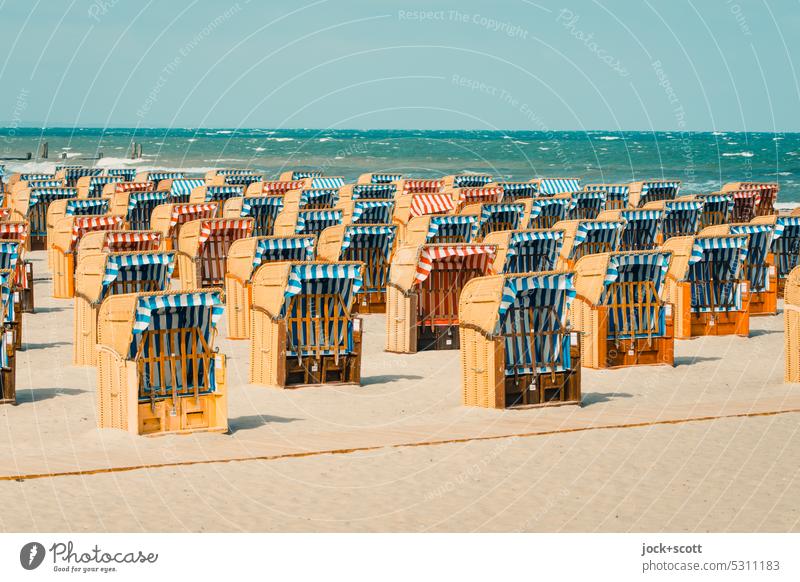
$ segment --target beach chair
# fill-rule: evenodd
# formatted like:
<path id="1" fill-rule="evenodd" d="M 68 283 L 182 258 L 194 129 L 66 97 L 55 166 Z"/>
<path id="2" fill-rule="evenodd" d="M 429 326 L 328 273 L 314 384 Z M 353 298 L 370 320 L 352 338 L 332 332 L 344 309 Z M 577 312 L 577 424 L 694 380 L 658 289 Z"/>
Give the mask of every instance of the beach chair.
<path id="1" fill-rule="evenodd" d="M 528 221 L 528 228 L 535 229 L 543 229 L 552 228 L 557 222 L 568 219 L 567 218 L 573 203 L 570 194 L 561 194 L 550 197 L 532 199 L 531 212 Z"/>
<path id="2" fill-rule="evenodd" d="M 592 254 L 613 252 L 617 250 L 621 239 L 621 235 L 625 225 L 624 221 L 600 220 L 569 220 L 556 223 L 552 228 L 564 230 L 564 239 L 559 260 L 559 270 L 572 270 L 577 260 L 586 255 Z"/>
<path id="3" fill-rule="evenodd" d="M 529 181 L 536 185 L 538 196 L 545 197 L 561 194 L 577 192 L 581 190 L 580 178 L 539 178 Z"/>
<path id="4" fill-rule="evenodd" d="M 134 191 L 114 193 L 110 200 L 109 214 L 123 217 L 126 225 L 130 230 L 149 230 L 153 211 L 157 206 L 168 203 L 168 192 L 140 192 Z"/>
<path id="5" fill-rule="evenodd" d="M 398 238 L 403 241 L 406 236 L 406 230 L 410 220 L 419 216 L 455 214 L 456 205 L 452 197 L 449 193 L 436 192 L 438 193 L 404 193 L 397 196 L 393 222 L 399 225 Z"/>
<path id="6" fill-rule="evenodd" d="M 122 193 L 147 192 L 154 192 L 156 189 L 156 183 L 151 181 L 145 181 L 139 182 L 132 181 L 128 182 L 118 182 L 105 185 L 102 190 L 101 197 L 106 198 L 113 198 L 115 194 Z"/>
<path id="7" fill-rule="evenodd" d="M 135 176 L 133 180 L 135 182 L 152 182 L 156 184 L 156 189 L 169 191 L 169 187 L 161 188 L 159 183 L 166 180 L 186 179 L 185 173 L 180 171 L 139 171 Z"/>
<path id="8" fill-rule="evenodd" d="M 47 235 L 49 240 L 56 223 L 62 218 L 66 216 L 96 216 L 108 214 L 110 205 L 109 200 L 100 198 L 92 199 L 79 199 L 71 198 L 67 199 L 55 200 L 48 206 L 46 222 L 47 226 Z"/>
<path id="9" fill-rule="evenodd" d="M 323 230 L 320 236 L 317 251 L 317 259 L 325 261 L 360 262 L 364 264 L 362 271 L 362 285 L 353 306 L 353 312 L 362 313 L 386 313 L 386 287 L 391 256 L 396 242 L 397 226 L 389 224 L 349 224 L 330 227 Z"/>
<path id="10" fill-rule="evenodd" d="M 283 197 L 285 208 L 297 210 L 313 210 L 332 209 L 336 207 L 339 197 L 337 188 L 315 188 L 313 189 L 293 190 L 285 193 Z"/>
<path id="11" fill-rule="evenodd" d="M 56 188 L 27 189 L 18 192 L 12 197 L 11 208 L 18 216 L 29 223 L 29 249 L 34 250 L 48 250 L 47 233 L 47 213 L 49 205 L 54 201 L 77 197 L 77 188 L 60 187 Z"/>
<path id="12" fill-rule="evenodd" d="M 283 196 L 268 195 L 258 196 L 247 196 L 243 198 L 231 198 L 225 202 L 222 214 L 223 218 L 252 218 L 254 222 L 253 236 L 273 236 L 275 221 L 284 206 Z"/>
<path id="13" fill-rule="evenodd" d="M 128 182 L 132 182 L 135 178 L 138 171 L 136 168 L 110 168 L 112 169 L 107 169 L 106 173 L 110 176 L 121 177 L 123 181 Z"/>
<path id="14" fill-rule="evenodd" d="M 528 273 L 532 272 L 556 270 L 564 238 L 564 230 L 542 229 L 497 231 L 489 234 L 482 243 L 496 246 L 497 250 L 492 269 L 494 273 L 503 274 Z"/>
<path id="15" fill-rule="evenodd" d="M 7 181 L 7 185 L 10 190 L 20 183 L 42 180 L 49 181 L 56 181 L 55 173 L 29 172 L 24 172 L 22 173 L 14 173 L 9 176 Z M 58 179 L 59 184 L 56 186 L 65 186 L 63 179 Z M 25 185 L 26 189 L 29 186 Z"/>
<path id="16" fill-rule="evenodd" d="M 645 207 L 646 204 L 657 201 L 669 201 L 677 198 L 681 187 L 681 181 L 677 180 L 651 180 L 647 181 L 630 182 L 629 187 L 629 205 L 633 208 Z"/>
<path id="17" fill-rule="evenodd" d="M 428 243 L 434 244 L 439 243 L 470 243 L 476 231 L 479 217 L 473 213 L 465 215 L 430 215 L 418 216 L 410 219 L 405 229 L 404 238 L 397 241 L 402 244 L 412 244 L 416 245 Z"/>
<path id="18" fill-rule="evenodd" d="M 15 349 L 21 349 L 23 333 L 22 320 L 22 302 L 21 293 L 26 288 L 32 287 L 32 281 L 29 281 L 23 260 L 25 250 L 23 240 L 0 240 L 0 270 L 11 270 L 14 274 L 12 278 L 4 283 L 8 286 L 12 295 L 11 298 L 12 304 L 9 308 L 8 313 L 12 318 L 5 324 L 5 328 L 11 328 Z"/>
<path id="19" fill-rule="evenodd" d="M 753 219 L 752 224 L 765 224 L 774 225 L 773 236 L 770 249 L 773 257 L 772 261 L 776 272 L 778 293 L 783 293 L 785 282 L 789 274 L 800 262 L 800 216 L 793 216 L 784 214 L 759 216 Z"/>
<path id="20" fill-rule="evenodd" d="M 362 284 L 360 263 L 280 262 L 261 265 L 253 276 L 252 291 L 250 383 L 286 388 L 314 385 L 360 384 L 362 327 L 360 319 L 352 314 L 352 306 Z"/>
<path id="21" fill-rule="evenodd" d="M 35 309 L 35 301 L 33 267 L 32 262 L 24 257 L 27 250 L 28 230 L 29 224 L 25 221 L 5 221 L 0 223 L 0 241 L 19 241 L 21 245 L 14 282 L 18 296 L 14 298 L 20 313 L 33 313 Z"/>
<path id="22" fill-rule="evenodd" d="M 12 286 L 14 271 L 10 269 L 0 270 L 0 319 L 3 323 L 2 335 L 0 337 L 0 404 L 16 404 L 16 360 L 14 340 L 14 332 L 12 326 L 15 319 Z"/>
<path id="23" fill-rule="evenodd" d="M 323 173 L 318 170 L 288 170 L 280 173 L 278 180 L 281 181 L 290 181 L 303 180 L 309 178 L 321 177 Z"/>
<path id="24" fill-rule="evenodd" d="M 787 276 L 785 285 L 784 302 L 784 326 L 785 364 L 785 382 L 800 383 L 800 267 L 794 267 Z"/>
<path id="25" fill-rule="evenodd" d="M 151 214 L 150 229 L 162 233 L 163 250 L 177 250 L 181 230 L 183 225 L 191 221 L 214 218 L 217 213 L 218 204 L 214 203 L 192 204 L 173 204 L 169 203 L 156 206 Z M 172 277 L 178 277 L 179 263 Z"/>
<path id="26" fill-rule="evenodd" d="M 264 181 L 250 184 L 245 191 L 245 196 L 278 195 L 282 195 L 291 190 L 299 190 L 310 186 L 310 179 L 302 179 L 298 180 L 290 180 L 286 181 L 278 180 Z"/>
<path id="27" fill-rule="evenodd" d="M 481 188 L 492 182 L 493 180 L 492 176 L 487 174 L 474 173 L 468 173 L 464 174 L 460 174 L 444 176 L 442 179 L 444 183 L 444 187 L 450 189 L 473 188 Z"/>
<path id="28" fill-rule="evenodd" d="M 245 173 L 241 174 L 231 174 L 218 177 L 208 185 L 217 186 L 237 186 L 245 189 L 252 184 L 262 182 L 263 180 L 263 176 L 253 173 Z"/>
<path id="29" fill-rule="evenodd" d="M 233 241 L 228 252 L 227 269 L 225 277 L 226 307 L 228 319 L 228 338 L 233 339 L 246 339 L 250 337 L 250 319 L 252 292 L 252 274 L 263 264 L 272 262 L 291 261 L 314 261 L 317 240 L 315 236 L 293 236 L 285 237 L 263 236 L 254 236 Z"/>
<path id="30" fill-rule="evenodd" d="M 371 200 L 367 199 L 344 202 L 340 200 L 336 207 L 343 211 L 343 222 L 346 224 L 388 224 L 392 223 L 396 203 L 392 200 Z"/>
<path id="31" fill-rule="evenodd" d="M 490 274 L 497 248 L 492 245 L 450 244 L 401 245 L 396 251 L 391 263 L 387 286 L 386 317 L 387 326 L 386 351 L 400 353 L 413 353 L 424 350 L 455 349 L 459 348 L 458 307 L 459 296 L 466 283 L 473 278 Z"/>
<path id="32" fill-rule="evenodd" d="M 451 192 L 456 205 L 457 212 L 469 205 L 480 203 L 500 203 L 503 199 L 503 188 L 498 186 L 487 186 L 483 187 L 465 187 L 452 189 Z"/>
<path id="33" fill-rule="evenodd" d="M 662 300 L 672 253 L 661 251 L 633 251 L 586 255 L 575 263 L 575 289 L 578 296 L 572 305 L 570 320 L 574 329 L 579 332 L 583 366 L 598 369 L 657 364 L 674 365 L 674 307 Z"/>
<path id="34" fill-rule="evenodd" d="M 346 184 L 339 188 L 339 202 L 344 203 L 361 200 L 394 201 L 397 193 L 397 186 L 391 182 L 387 184 Z"/>
<path id="35" fill-rule="evenodd" d="M 311 179 L 309 189 L 330 189 L 337 190 L 346 183 L 344 177 L 338 176 L 313 176 L 309 178 Z"/>
<path id="36" fill-rule="evenodd" d="M 663 215 L 663 210 L 632 209 L 618 210 L 605 210 L 597 216 L 597 220 L 621 220 L 625 223 L 618 248 L 619 251 L 637 251 L 652 250 L 658 247 L 658 236 L 660 232 Z"/>
<path id="37" fill-rule="evenodd" d="M 83 256 L 78 264 L 75 279 L 75 297 L 73 335 L 73 364 L 77 366 L 97 366 L 97 326 L 99 309 L 104 299 L 114 295 L 129 293 L 143 293 L 169 290 L 171 274 L 174 266 L 175 252 L 135 252 L 133 253 L 99 253 Z"/>
<path id="38" fill-rule="evenodd" d="M 642 209 L 649 210 L 659 210 L 663 211 L 661 222 L 661 243 L 665 242 L 674 237 L 692 236 L 699 231 L 700 219 L 704 204 L 703 200 L 681 200 L 679 201 L 656 201 L 646 204 Z"/>
<path id="39" fill-rule="evenodd" d="M 702 210 L 700 213 L 698 231 L 711 226 L 726 224 L 731 222 L 731 212 L 734 207 L 734 199 L 732 194 L 726 194 L 714 193 L 710 194 L 699 194 L 690 199 L 703 202 Z"/>
<path id="40" fill-rule="evenodd" d="M 158 182 L 157 191 L 163 191 L 168 193 L 168 200 L 172 203 L 190 203 L 191 194 L 194 189 L 205 185 L 205 180 L 201 178 L 176 178 L 172 179 L 163 179 Z"/>
<path id="41" fill-rule="evenodd" d="M 205 175 L 205 180 L 209 183 L 220 177 L 247 175 L 259 176 L 259 173 L 255 170 L 248 168 L 221 168 L 223 169 L 218 169 L 207 171 Z"/>
<path id="42" fill-rule="evenodd" d="M 8 208 L 12 206 L 12 202 L 17 193 L 27 189 L 58 188 L 66 187 L 63 180 L 46 179 L 44 180 L 29 180 L 18 182 L 3 189 L 3 205 Z"/>
<path id="43" fill-rule="evenodd" d="M 572 204 L 568 216 L 570 220 L 590 219 L 591 220 L 596 219 L 600 213 L 606 209 L 606 191 L 598 190 L 600 191 L 587 191 L 575 192 L 571 194 Z"/>
<path id="44" fill-rule="evenodd" d="M 162 233 L 157 231 L 102 230 L 85 233 L 77 245 L 76 264 L 80 265 L 84 257 L 95 254 L 146 252 L 153 252 L 161 250 Z"/>
<path id="45" fill-rule="evenodd" d="M 404 194 L 435 194 L 442 193 L 445 189 L 445 184 L 443 179 L 405 179 L 396 182 L 398 196 Z"/>
<path id="46" fill-rule="evenodd" d="M 103 176 L 85 176 L 77 180 L 76 186 L 78 190 L 78 199 L 97 198 L 101 197 L 103 190 L 107 184 L 117 183 L 123 181 L 122 176 L 116 176 L 107 175 Z"/>
<path id="47" fill-rule="evenodd" d="M 490 276 L 474 278 L 464 286 L 459 307 L 460 354 L 462 375 L 462 403 L 467 406 L 490 408 L 522 408 L 572 404 L 581 404 L 580 347 L 569 326 L 568 317 L 570 305 L 575 295 L 572 272 L 540 272 Z"/>
<path id="48" fill-rule="evenodd" d="M 231 245 L 234 241 L 252 236 L 254 220 L 249 218 L 230 219 L 221 218 L 197 220 L 185 223 L 181 229 L 179 238 L 177 259 L 181 275 L 180 279 L 182 289 L 187 290 L 224 285 L 228 253 Z"/>
<path id="49" fill-rule="evenodd" d="M 749 222 L 758 215 L 758 211 L 760 204 L 761 190 L 757 189 L 744 189 L 731 192 L 733 198 L 733 207 L 731 213 L 731 222 Z"/>
<path id="50" fill-rule="evenodd" d="M 584 185 L 584 191 L 590 192 L 603 191 L 606 195 L 606 210 L 619 210 L 628 208 L 629 204 L 629 198 L 630 188 L 628 184 L 602 183 Z"/>
<path id="51" fill-rule="evenodd" d="M 474 215 L 478 217 L 471 240 L 478 242 L 484 239 L 488 234 L 497 231 L 524 229 L 527 227 L 528 217 L 531 212 L 532 200 L 528 199 L 510 203 L 490 203 L 472 204 L 462 209 L 460 215 Z"/>
<path id="52" fill-rule="evenodd" d="M 233 198 L 240 198 L 244 196 L 245 187 L 241 185 L 205 185 L 194 188 L 191 193 L 188 201 L 193 204 L 213 202 L 218 203 L 218 207 L 219 217 L 223 217 L 222 214 L 225 202 Z"/>
<path id="53" fill-rule="evenodd" d="M 747 337 L 749 333 L 749 313 L 742 299 L 748 293 L 748 283 L 741 270 L 747 258 L 748 235 L 674 237 L 662 244 L 662 250 L 672 252 L 673 258 L 666 286 L 665 300 L 675 306 L 674 325 L 676 339 L 687 339 L 698 336 L 735 334 Z"/>
<path id="54" fill-rule="evenodd" d="M 499 187 L 503 189 L 503 193 L 502 200 L 506 202 L 514 202 L 520 199 L 535 198 L 537 195 L 537 184 L 529 182 L 494 182 L 487 185 L 487 187 Z"/>
<path id="55" fill-rule="evenodd" d="M 76 166 L 72 166 L 68 167 L 65 167 L 57 171 L 54 178 L 64 180 L 68 187 L 76 187 L 79 180 L 85 177 L 96 177 L 101 175 L 104 169 L 100 168 L 91 168 Z"/>
<path id="56" fill-rule="evenodd" d="M 778 288 L 777 271 L 775 267 L 774 256 L 771 251 L 775 228 L 774 224 L 756 224 L 748 222 L 708 227 L 700 232 L 700 236 L 748 235 L 747 257 L 742 266 L 742 278 L 748 282 L 747 290 L 743 295 L 742 300 L 751 317 L 761 315 L 777 315 Z"/>
<path id="57" fill-rule="evenodd" d="M 123 225 L 123 218 L 115 216 L 65 216 L 58 221 L 53 230 L 53 238 L 50 248 L 50 252 L 52 268 L 53 298 L 72 298 L 74 294 L 74 279 L 76 264 L 76 253 L 80 242 L 83 236 L 90 232 L 108 230 L 120 230 Z"/>
<path id="58" fill-rule="evenodd" d="M 721 189 L 721 192 L 751 191 L 755 190 L 759 192 L 759 202 L 756 208 L 756 216 L 768 216 L 774 214 L 775 210 L 774 206 L 777 200 L 779 189 L 779 183 L 749 182 L 733 182 L 725 184 Z"/>
<path id="59" fill-rule="evenodd" d="M 366 173 L 360 175 L 357 180 L 357 184 L 361 185 L 378 184 L 389 184 L 393 182 L 397 182 L 403 179 L 403 174 L 397 173 Z"/>
<path id="60" fill-rule="evenodd" d="M 340 224 L 343 224 L 344 219 L 342 210 L 337 209 L 331 210 L 300 210 L 300 211 L 284 208 L 275 218 L 273 234 L 277 236 L 289 236 L 297 234 L 302 234 L 319 235 L 326 228 Z"/>
<path id="61" fill-rule="evenodd" d="M 214 348 L 216 325 L 223 312 L 222 290 L 217 289 L 199 291 L 143 293 L 112 295 L 102 302 L 98 316 L 98 338 L 97 355 L 98 377 L 97 414 L 99 428 L 115 428 L 139 435 L 183 434 L 200 431 L 227 431 L 227 392 L 225 384 L 225 359 Z"/>

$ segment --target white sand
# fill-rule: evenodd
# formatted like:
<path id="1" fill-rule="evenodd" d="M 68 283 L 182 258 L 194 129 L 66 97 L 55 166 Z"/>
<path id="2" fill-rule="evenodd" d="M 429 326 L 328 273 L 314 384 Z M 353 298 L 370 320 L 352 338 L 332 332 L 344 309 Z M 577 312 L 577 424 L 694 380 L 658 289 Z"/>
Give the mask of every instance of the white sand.
<path id="1" fill-rule="evenodd" d="M 50 283 L 43 264 L 37 261 L 37 314 L 25 315 L 26 350 L 18 353 L 18 407 L 0 407 L 0 477 L 167 463 L 165 468 L 0 482 L 1 531 L 342 531 L 506 530 L 577 531 L 797 531 L 800 447 L 797 412 L 628 428 L 601 427 L 800 409 L 800 385 L 783 385 L 783 317 L 753 318 L 751 338 L 709 338 L 676 343 L 677 366 L 583 373 L 584 406 L 522 411 L 490 411 L 461 407 L 458 352 L 431 352 L 408 356 L 383 353 L 384 317 L 367 316 L 362 387 L 282 390 L 247 385 L 247 342 L 219 341 L 220 349 L 229 355 L 230 435 L 203 434 L 179 437 L 143 438 L 94 427 L 94 369 L 71 367 L 72 301 L 50 299 Z M 361 452 L 182 466 L 184 462 L 275 456 L 353 448 L 367 449 Z M 577 428 L 591 430 L 523 437 L 506 436 Z M 466 438 L 462 443 L 406 447 L 401 445 Z"/>

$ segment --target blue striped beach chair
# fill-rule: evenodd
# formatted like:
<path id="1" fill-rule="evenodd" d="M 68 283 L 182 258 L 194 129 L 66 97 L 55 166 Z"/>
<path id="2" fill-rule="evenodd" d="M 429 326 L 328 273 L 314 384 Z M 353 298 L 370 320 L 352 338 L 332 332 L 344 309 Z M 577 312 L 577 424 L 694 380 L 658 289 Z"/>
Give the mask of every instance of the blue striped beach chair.
<path id="1" fill-rule="evenodd" d="M 12 287 L 12 283 L 14 276 L 14 271 L 10 269 L 2 269 L 0 273 L 0 319 L 3 323 L 2 336 L 0 336 L 0 404 L 16 404 L 16 361 L 14 341 L 7 332 L 11 331 L 11 324 L 14 320 L 14 307 Z"/>
<path id="2" fill-rule="evenodd" d="M 397 236 L 397 226 L 389 224 L 350 224 L 331 227 L 324 230 L 320 236 L 318 247 L 318 259 L 332 261 L 360 262 L 364 264 L 362 272 L 362 287 L 356 298 L 353 311 L 364 313 L 385 313 L 386 305 L 386 287 L 390 262 Z"/>
<path id="3" fill-rule="evenodd" d="M 18 262 L 18 270 L 15 280 L 16 288 L 19 294 L 15 299 L 15 303 L 19 305 L 19 309 L 20 313 L 34 312 L 35 306 L 34 296 L 33 271 L 32 262 L 24 259 L 24 250 L 27 249 L 27 242 L 29 229 L 29 225 L 27 221 L 11 220 L 0 222 L 0 240 L 19 241 L 23 250 L 20 254 L 20 259 Z"/>
<path id="4" fill-rule="evenodd" d="M 611 252 L 618 250 L 624 225 L 624 221 L 598 220 L 567 220 L 555 224 L 553 229 L 563 229 L 565 233 L 560 260 L 559 268 L 567 270 L 573 268 L 577 260 L 586 255 Z"/>
<path id="5" fill-rule="evenodd" d="M 564 240 L 564 230 L 538 229 L 536 230 L 497 231 L 485 237 L 484 244 L 497 245 L 497 252 L 493 267 L 494 272 L 502 274 L 524 273 L 555 270 L 558 264 L 558 260 Z"/>
<path id="6" fill-rule="evenodd" d="M 538 195 L 543 197 L 552 196 L 558 194 L 571 193 L 581 191 L 580 178 L 542 178 L 531 180 L 531 182 L 537 185 L 537 189 Z"/>
<path id="7" fill-rule="evenodd" d="M 478 218 L 471 240 L 476 241 L 481 241 L 489 234 L 496 231 L 513 230 L 527 228 L 527 218 L 530 213 L 531 205 L 529 200 L 527 203 L 522 202 L 510 203 L 493 203 L 473 204 L 463 209 L 461 215 L 475 214 Z"/>
<path id="8" fill-rule="evenodd" d="M 575 220 L 582 219 L 596 219 L 599 214 L 606 209 L 606 191 L 598 190 L 600 191 L 589 191 L 575 192 L 571 194 L 572 204 L 569 213 L 569 219 Z"/>
<path id="9" fill-rule="evenodd" d="M 493 180 L 492 176 L 487 174 L 470 173 L 445 176 L 443 179 L 447 188 L 478 188 L 483 187 L 492 182 Z"/>
<path id="10" fill-rule="evenodd" d="M 340 176 L 333 177 L 325 176 L 319 176 L 315 177 L 311 177 L 311 182 L 310 189 L 337 189 L 344 185 L 345 179 Z"/>
<path id="11" fill-rule="evenodd" d="M 222 291 L 218 288 L 200 291 L 123 294 L 107 297 L 101 304 L 98 319 L 98 427 L 103 428 L 117 428 L 139 435 L 182 434 L 199 431 L 227 431 L 227 405 L 224 357 L 214 349 L 216 326 L 223 313 Z"/>
<path id="12" fill-rule="evenodd" d="M 580 333 L 582 360 L 584 366 L 598 369 L 657 364 L 674 365 L 673 307 L 664 303 L 665 285 L 672 258 L 671 252 L 657 251 L 634 251 L 588 255 L 578 260 L 575 266 L 576 278 L 575 285 L 578 297 L 572 307 L 571 322 Z"/>
<path id="13" fill-rule="evenodd" d="M 138 171 L 136 168 L 113 168 L 107 170 L 107 175 L 115 177 L 121 177 L 122 181 L 129 182 L 134 181 Z"/>
<path id="14" fill-rule="evenodd" d="M 569 310 L 575 294 L 573 273 L 551 271 L 482 277 L 471 280 L 465 287 L 461 299 L 460 337 L 462 369 L 462 401 L 464 405 L 493 408 L 536 407 L 550 405 L 579 404 L 581 400 L 580 373 L 580 351 L 569 325 Z"/>
<path id="15" fill-rule="evenodd" d="M 186 177 L 185 172 L 179 171 L 146 171 L 142 172 L 138 172 L 133 180 L 136 182 L 144 182 L 149 181 L 153 182 L 158 186 L 160 182 L 168 180 L 185 179 Z M 164 186 L 168 189 L 167 185 Z"/>
<path id="16" fill-rule="evenodd" d="M 450 243 L 470 243 L 478 225 L 478 216 L 473 214 L 468 215 L 430 215 L 414 217 L 409 221 L 405 232 L 405 236 L 402 240 L 403 244 L 420 244 L 429 243 L 433 244 Z"/>
<path id="17" fill-rule="evenodd" d="M 316 170 L 288 170 L 283 172 L 279 176 L 279 181 L 291 181 L 302 180 L 308 178 L 315 178 L 320 177 L 323 175 L 322 171 Z"/>
<path id="18" fill-rule="evenodd" d="M 191 194 L 194 189 L 205 185 L 205 180 L 201 178 L 197 179 L 190 179 L 182 178 L 180 179 L 167 179 L 159 182 L 157 190 L 162 191 L 167 191 L 169 195 L 169 201 L 172 203 L 190 203 Z"/>
<path id="19" fill-rule="evenodd" d="M 692 199 L 703 202 L 702 210 L 700 214 L 699 225 L 698 229 L 701 230 L 710 226 L 721 225 L 731 222 L 731 213 L 734 205 L 733 194 L 726 194 L 715 193 L 711 194 L 699 194 Z"/>
<path id="20" fill-rule="evenodd" d="M 132 252 L 130 253 L 96 253 L 83 256 L 79 261 L 76 272 L 75 285 L 75 294 L 73 352 L 73 364 L 79 366 L 96 365 L 97 327 L 97 318 L 101 303 L 106 298 L 117 294 L 168 291 L 175 260 L 174 252 Z"/>
<path id="21" fill-rule="evenodd" d="M 679 265 L 667 282 L 668 301 L 676 307 L 675 325 L 675 336 L 680 339 L 708 335 L 749 335 L 749 313 L 742 296 L 748 292 L 748 286 L 743 267 L 747 259 L 749 235 L 724 235 L 717 236 L 675 237 L 665 242 L 662 248 L 673 252 L 673 263 Z"/>
<path id="22" fill-rule="evenodd" d="M 633 182 L 629 184 L 629 204 L 634 208 L 642 207 L 651 202 L 675 200 L 678 197 L 681 186 L 681 181 L 677 180 L 651 180 L 645 181 Z"/>
<path id="23" fill-rule="evenodd" d="M 130 230 L 150 230 L 151 216 L 154 209 L 159 205 L 168 203 L 169 197 L 168 193 L 164 192 L 132 192 L 130 193 L 121 193 L 115 194 L 115 200 L 120 200 L 120 203 L 124 203 L 125 219 Z"/>
<path id="24" fill-rule="evenodd" d="M 232 243 L 228 253 L 227 268 L 225 279 L 226 303 L 228 322 L 228 338 L 233 339 L 246 339 L 250 337 L 250 306 L 252 299 L 252 274 L 263 264 L 274 262 L 297 261 L 311 261 L 315 259 L 317 238 L 313 236 L 291 236 L 287 237 L 255 236 L 237 240 Z"/>
<path id="25" fill-rule="evenodd" d="M 597 219 L 604 220 L 622 220 L 625 224 L 622 233 L 618 251 L 637 251 L 652 250 L 658 247 L 658 239 L 661 229 L 661 223 L 664 212 L 660 210 L 638 209 L 627 209 L 625 210 L 608 210 L 599 214 Z"/>
<path id="26" fill-rule="evenodd" d="M 224 176 L 224 185 L 233 186 L 239 186 L 246 188 L 252 184 L 262 182 L 263 180 L 263 176 L 255 174 L 235 174 Z"/>
<path id="27" fill-rule="evenodd" d="M 394 215 L 395 203 L 393 200 L 370 200 L 357 200 L 352 203 L 352 210 L 349 214 L 349 222 L 355 224 L 390 224 Z"/>
<path id="28" fill-rule="evenodd" d="M 538 193 L 538 184 L 531 182 L 496 182 L 486 186 L 497 186 L 503 188 L 503 195 L 502 200 L 506 202 L 513 202 L 520 199 L 535 198 Z"/>
<path id="29" fill-rule="evenodd" d="M 218 203 L 219 213 L 219 217 L 223 217 L 224 211 L 224 206 L 227 201 L 234 198 L 239 198 L 244 197 L 245 187 L 240 185 L 208 185 L 194 188 L 190 194 L 189 203 L 203 203 L 214 202 Z"/>
<path id="30" fill-rule="evenodd" d="M 278 215 L 275 220 L 274 227 L 274 235 L 286 236 L 296 234 L 310 234 L 319 236 L 324 229 L 334 225 L 343 224 L 343 211 L 338 209 L 328 210 L 302 210 L 298 211 L 284 208 Z"/>
<path id="31" fill-rule="evenodd" d="M 365 184 L 388 184 L 402 180 L 404 176 L 400 173 L 369 173 L 365 174 L 361 174 L 356 183 L 360 185 Z"/>
<path id="32" fill-rule="evenodd" d="M 597 191 L 602 191 L 606 193 L 606 210 L 611 210 L 624 209 L 628 208 L 630 188 L 628 184 L 595 183 L 597 184 L 588 184 L 584 186 L 584 191 L 592 192 Z"/>
<path id="33" fill-rule="evenodd" d="M 312 210 L 331 209 L 335 208 L 339 200 L 338 188 L 313 188 L 290 192 L 284 196 L 284 202 L 287 207 L 295 206 L 299 210 Z"/>
<path id="34" fill-rule="evenodd" d="M 573 202 L 569 195 L 559 195 L 549 198 L 536 198 L 532 200 L 531 211 L 527 226 L 532 229 L 543 229 L 552 228 L 556 223 L 567 219 Z"/>
<path id="35" fill-rule="evenodd" d="M 240 201 L 232 200 L 225 204 L 227 209 L 232 201 L 241 204 L 239 216 L 254 219 L 254 225 L 253 236 L 271 236 L 274 232 L 275 221 L 284 206 L 284 201 L 282 196 L 249 196 L 244 198 Z"/>
<path id="36" fill-rule="evenodd" d="M 24 260 L 25 248 L 24 240 L 5 239 L 0 241 L 0 270 L 11 270 L 14 276 L 2 283 L 11 290 L 11 303 L 4 312 L 8 319 L 4 322 L 4 331 L 11 330 L 13 348 L 18 349 L 22 348 L 23 326 L 22 312 L 31 310 L 25 308 L 23 293 L 28 292 L 33 293 L 33 281 L 28 275 L 27 265 Z M 33 299 L 29 300 L 32 306 Z"/>
<path id="37" fill-rule="evenodd" d="M 351 186 L 351 200 L 394 200 L 397 192 L 397 185 L 389 183 L 387 184 L 357 184 Z M 340 189 L 340 198 L 343 194 L 342 189 Z"/>
<path id="38" fill-rule="evenodd" d="M 676 237 L 691 236 L 699 232 L 700 220 L 704 205 L 703 200 L 687 200 L 685 201 L 677 201 L 655 202 L 647 206 L 646 209 L 659 210 L 663 210 L 661 227 L 662 243 L 670 239 Z"/>
<path id="39" fill-rule="evenodd" d="M 773 254 L 779 291 L 782 291 L 789 273 L 800 264 L 800 216 L 780 215 L 758 217 L 753 220 L 754 224 L 763 223 L 774 224 L 774 231 L 771 246 L 771 253 Z"/>
<path id="40" fill-rule="evenodd" d="M 101 197 L 104 187 L 108 184 L 117 183 L 123 181 L 122 177 L 118 176 L 101 175 L 97 176 L 88 176 L 81 178 L 77 181 L 78 195 L 79 198 L 97 198 Z"/>
<path id="41" fill-rule="evenodd" d="M 261 265 L 253 276 L 252 325 L 250 379 L 252 383 L 282 387 L 340 384 L 360 384 L 361 352 L 361 321 L 351 313 L 353 305 L 362 285 L 362 264 L 349 262 L 284 262 Z"/>
<path id="42" fill-rule="evenodd" d="M 49 206 L 53 201 L 77 198 L 77 188 L 59 187 L 57 188 L 44 188 L 29 190 L 24 190 L 17 193 L 12 201 L 12 208 L 28 221 L 30 225 L 29 233 L 31 250 L 43 250 L 47 248 L 47 211 Z"/>
<path id="43" fill-rule="evenodd" d="M 86 177 L 93 177 L 100 176 L 104 170 L 100 168 L 74 167 L 66 167 L 56 172 L 56 177 L 65 180 L 67 187 L 75 187 L 80 179 Z"/>

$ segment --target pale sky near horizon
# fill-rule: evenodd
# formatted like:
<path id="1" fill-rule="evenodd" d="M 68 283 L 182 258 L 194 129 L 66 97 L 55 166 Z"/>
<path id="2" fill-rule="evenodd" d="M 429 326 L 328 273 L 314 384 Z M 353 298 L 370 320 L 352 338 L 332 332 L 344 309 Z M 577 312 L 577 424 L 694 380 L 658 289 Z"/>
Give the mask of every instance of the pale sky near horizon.
<path id="1" fill-rule="evenodd" d="M 0 125 L 9 126 L 261 127 L 578 130 L 800 131 L 800 2 L 753 0 L 653 0 L 473 1 L 278 0 L 273 2 L 193 0 L 167 2 L 151 0 L 0 0 Z"/>

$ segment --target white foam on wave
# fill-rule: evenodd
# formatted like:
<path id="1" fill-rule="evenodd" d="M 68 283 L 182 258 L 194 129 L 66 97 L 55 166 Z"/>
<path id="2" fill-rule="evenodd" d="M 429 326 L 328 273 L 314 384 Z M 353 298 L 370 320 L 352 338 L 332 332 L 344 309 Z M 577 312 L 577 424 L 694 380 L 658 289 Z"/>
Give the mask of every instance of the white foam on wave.
<path id="1" fill-rule="evenodd" d="M 621 139 L 619 136 L 599 136 L 597 139 L 605 141 L 613 141 Z"/>
<path id="2" fill-rule="evenodd" d="M 720 154 L 724 157 L 742 157 L 749 158 L 754 156 L 754 153 L 749 151 L 744 151 L 742 152 L 726 153 Z"/>
<path id="3" fill-rule="evenodd" d="M 267 141 L 286 142 L 290 141 L 294 141 L 294 138 L 282 137 L 269 137 L 264 139 Z"/>

